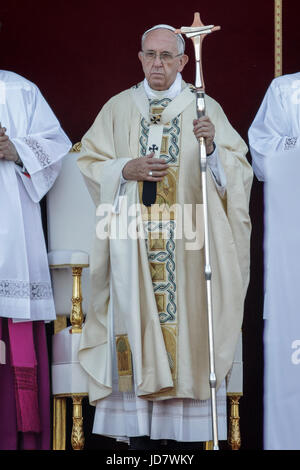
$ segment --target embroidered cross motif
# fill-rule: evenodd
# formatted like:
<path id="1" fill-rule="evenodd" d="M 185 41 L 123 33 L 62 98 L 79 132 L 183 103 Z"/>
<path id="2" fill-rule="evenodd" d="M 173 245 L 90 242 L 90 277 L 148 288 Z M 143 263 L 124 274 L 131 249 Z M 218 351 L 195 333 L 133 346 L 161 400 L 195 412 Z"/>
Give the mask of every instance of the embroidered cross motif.
<path id="1" fill-rule="evenodd" d="M 154 152 L 154 154 L 157 149 L 158 151 L 158 147 L 154 144 L 153 145 L 149 147 L 149 151 L 152 152 Z"/>
<path id="2" fill-rule="evenodd" d="M 153 115 L 151 118 L 151 122 L 154 124 L 158 124 L 160 122 L 161 118 L 161 116 L 159 115 Z"/>

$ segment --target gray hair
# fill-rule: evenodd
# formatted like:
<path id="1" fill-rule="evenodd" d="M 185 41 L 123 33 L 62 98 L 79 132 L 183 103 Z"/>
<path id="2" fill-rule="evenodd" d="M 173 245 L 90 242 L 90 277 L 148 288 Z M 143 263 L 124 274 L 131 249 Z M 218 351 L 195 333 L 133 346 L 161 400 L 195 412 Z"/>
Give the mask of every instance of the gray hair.
<path id="1" fill-rule="evenodd" d="M 154 26 L 143 33 L 142 37 L 141 42 L 142 51 L 143 49 L 143 45 L 147 35 L 150 32 L 157 29 L 166 29 L 174 32 L 175 28 L 169 25 L 164 24 L 161 24 Z M 178 51 L 179 54 L 184 54 L 185 48 L 185 42 L 183 36 L 179 34 L 174 35 L 176 36 Z"/>

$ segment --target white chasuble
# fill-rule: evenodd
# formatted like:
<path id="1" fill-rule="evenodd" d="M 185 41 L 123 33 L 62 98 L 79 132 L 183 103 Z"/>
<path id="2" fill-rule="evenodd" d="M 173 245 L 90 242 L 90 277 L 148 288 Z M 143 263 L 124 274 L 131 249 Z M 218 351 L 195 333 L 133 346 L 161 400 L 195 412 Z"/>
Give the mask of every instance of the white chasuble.
<path id="1" fill-rule="evenodd" d="M 129 397 L 131 413 L 140 403 L 144 414 L 156 406 L 183 403 L 183 417 L 190 416 L 189 423 L 199 414 L 198 406 L 209 398 L 207 326 L 203 256 L 203 230 L 202 211 L 197 221 L 196 211 L 186 214 L 198 243 L 191 244 L 186 232 L 175 240 L 178 229 L 178 214 L 169 210 L 174 204 L 183 209 L 185 204 L 194 208 L 202 205 L 201 182 L 198 145 L 193 133 L 192 123 L 195 116 L 195 97 L 192 89 L 183 82 L 183 91 L 172 100 L 145 101 L 145 93 L 141 84 L 114 97 L 103 108 L 92 127 L 83 138 L 78 164 L 86 179 L 88 187 L 98 209 L 107 203 L 113 206 L 120 183 L 122 168 L 129 159 L 149 154 L 149 146 L 156 145 L 159 149 L 159 157 L 165 158 L 170 164 L 169 173 L 157 187 L 157 202 L 166 209 L 160 213 L 141 207 L 143 237 L 136 240 L 121 240 L 122 250 L 118 240 L 96 238 L 91 260 L 92 301 L 83 331 L 79 359 L 90 378 L 89 387 L 90 402 L 97 405 L 95 432 L 111 434 L 101 426 L 105 418 L 101 411 L 107 406 L 109 414 L 113 401 L 116 411 L 121 402 Z M 218 104 L 207 96 L 208 114 L 216 127 L 216 142 L 222 166 L 226 175 L 226 192 L 221 195 L 210 172 L 208 172 L 208 184 L 213 253 L 215 334 L 218 387 L 224 400 L 224 378 L 231 367 L 242 320 L 244 297 L 248 286 L 250 225 L 248 206 L 252 177 L 252 171 L 245 157 L 247 147 L 230 125 Z M 122 373 L 129 379 L 132 366 L 134 391 L 117 396 L 114 360 L 119 372 L 118 383 L 122 382 Z M 140 204 L 142 183 L 131 181 L 126 183 L 125 194 L 129 207 L 131 202 Z M 185 432 L 172 437 L 168 434 L 165 438 L 183 440 L 207 440 L 209 433 L 194 435 L 189 424 Z M 115 350 L 112 328 L 118 333 L 121 328 L 127 337 L 132 354 L 132 365 L 128 359 L 128 345 L 124 339 Z M 118 210 L 111 218 L 120 217 L 126 206 L 123 199 Z M 159 134 L 150 127 L 162 124 Z M 136 429 L 132 428 L 130 435 L 135 435 Z M 164 438 L 157 433 L 152 438 Z M 224 403 L 219 413 L 227 407 Z M 155 426 L 162 427 L 157 420 Z M 170 414 L 176 409 L 171 406 Z M 123 318 L 119 321 L 120 310 Z"/>
<path id="2" fill-rule="evenodd" d="M 12 72 L 0 71 L 0 124 L 7 129 L 6 133 L 14 144 L 27 172 L 13 162 L 4 160 L 0 160 L 1 200 L 0 259 L 0 316 L 20 320 L 50 320 L 55 318 L 55 314 L 47 256 L 41 220 L 39 202 L 53 184 L 61 166 L 61 160 L 69 150 L 71 144 L 49 106 L 35 85 L 29 81 Z"/>

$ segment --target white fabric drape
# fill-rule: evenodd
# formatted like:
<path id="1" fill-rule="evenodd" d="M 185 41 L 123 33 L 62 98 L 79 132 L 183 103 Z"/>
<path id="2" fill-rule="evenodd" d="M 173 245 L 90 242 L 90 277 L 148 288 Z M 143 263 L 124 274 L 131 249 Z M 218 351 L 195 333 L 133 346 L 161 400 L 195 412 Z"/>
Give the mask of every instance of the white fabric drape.
<path id="1" fill-rule="evenodd" d="M 299 179 L 300 165 L 300 153 L 299 149 L 289 151 L 288 156 L 286 151 L 279 153 L 266 163 L 265 206 L 266 211 L 265 216 L 266 228 L 265 241 L 266 289 L 265 310 L 267 311 L 264 334 L 265 362 L 264 395 L 264 448 L 268 450 L 300 450 L 299 426 L 300 412 L 299 402 L 300 392 L 300 318 L 299 314 L 300 296 L 299 282 L 300 278 L 299 268 L 300 262 L 300 213 L 299 209 L 300 193 Z"/>
<path id="2" fill-rule="evenodd" d="M 258 179 L 265 181 L 265 200 L 264 271 L 265 291 L 264 314 L 265 321 L 264 338 L 264 446 L 265 450 L 293 450 L 300 449 L 300 440 L 298 431 L 300 415 L 299 401 L 300 391 L 300 318 L 299 314 L 300 296 L 299 284 L 300 244 L 300 214 L 299 210 L 300 192 L 299 180 L 300 166 L 300 108 L 299 103 L 300 73 L 275 78 L 267 91 L 256 117 L 249 130 L 249 140 L 253 163 L 253 168 Z"/>
<path id="3" fill-rule="evenodd" d="M 1 160 L 0 165 L 1 202 L 0 257 L 0 316 L 17 319 L 36 320 L 50 320 L 55 318 L 55 313 L 46 250 L 41 222 L 39 202 L 53 184 L 61 167 L 61 160 L 68 151 L 71 144 L 49 106 L 36 86 L 27 80 L 12 72 L 0 71 L 1 96 L 0 105 L 0 123 L 7 129 L 6 133 L 14 144 L 29 175 L 24 174 L 20 167 L 9 161 Z"/>

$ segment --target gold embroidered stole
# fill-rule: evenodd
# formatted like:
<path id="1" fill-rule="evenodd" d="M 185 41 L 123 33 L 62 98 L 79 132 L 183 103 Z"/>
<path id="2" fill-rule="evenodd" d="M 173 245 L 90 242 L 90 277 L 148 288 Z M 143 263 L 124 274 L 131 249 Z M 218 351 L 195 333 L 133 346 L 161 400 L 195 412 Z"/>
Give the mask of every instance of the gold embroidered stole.
<path id="1" fill-rule="evenodd" d="M 135 102 L 142 116 L 140 124 L 139 151 L 139 156 L 145 156 L 151 152 L 155 151 L 155 157 L 164 159 L 169 165 L 168 173 L 161 182 L 157 182 L 157 192 L 155 204 L 150 207 L 143 206 L 142 199 L 143 182 L 139 182 L 139 194 L 150 270 L 157 309 L 167 353 L 174 386 L 172 390 L 164 391 L 146 396 L 151 398 L 176 395 L 177 371 L 177 348 L 178 328 L 177 305 L 176 272 L 176 215 L 177 189 L 180 161 L 180 134 L 181 112 L 194 100 L 193 90 L 187 87 L 173 102 L 167 98 L 145 102 L 145 94 L 142 87 L 134 89 L 134 96 Z M 119 390 L 124 391 L 130 390 L 132 367 L 130 356 L 130 346 L 126 334 L 116 338 L 119 379 Z"/>
<path id="2" fill-rule="evenodd" d="M 161 182 L 157 182 L 157 192 L 155 204 L 150 207 L 142 206 L 144 229 L 147 238 L 146 242 L 150 269 L 157 308 L 170 366 L 175 387 L 172 391 L 156 393 L 152 396 L 176 395 L 177 365 L 177 344 L 178 328 L 176 292 L 176 211 L 173 207 L 176 203 L 178 174 L 180 162 L 180 116 L 176 116 L 170 122 L 164 123 L 159 158 L 163 159 L 170 165 L 168 173 Z M 149 153 L 149 145 L 150 127 L 143 117 L 141 122 L 140 141 L 140 155 L 143 156 Z M 152 100 L 150 104 L 151 121 L 155 126 L 156 118 L 159 120 L 164 110 L 170 103 L 170 99 Z M 140 202 L 142 205 L 142 182 L 139 183 Z"/>

